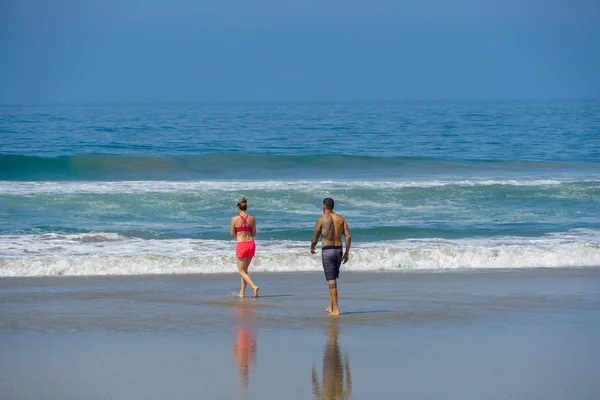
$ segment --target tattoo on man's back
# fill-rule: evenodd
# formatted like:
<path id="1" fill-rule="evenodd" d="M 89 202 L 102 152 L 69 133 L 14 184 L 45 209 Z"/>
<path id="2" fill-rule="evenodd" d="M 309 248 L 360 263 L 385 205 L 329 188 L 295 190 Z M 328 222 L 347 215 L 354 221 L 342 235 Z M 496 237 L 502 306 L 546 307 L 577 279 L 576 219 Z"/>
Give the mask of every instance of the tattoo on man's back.
<path id="1" fill-rule="evenodd" d="M 333 218 L 327 214 L 322 215 L 322 226 L 321 230 L 322 240 L 322 246 L 329 246 L 334 245 L 335 241 L 335 231 Z"/>

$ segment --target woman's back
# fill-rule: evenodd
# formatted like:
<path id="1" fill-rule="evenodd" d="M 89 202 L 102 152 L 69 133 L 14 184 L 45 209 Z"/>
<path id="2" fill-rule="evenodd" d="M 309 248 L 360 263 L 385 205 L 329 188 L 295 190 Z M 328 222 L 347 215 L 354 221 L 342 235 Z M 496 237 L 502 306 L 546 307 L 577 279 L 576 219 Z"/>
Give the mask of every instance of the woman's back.
<path id="1" fill-rule="evenodd" d="M 256 233 L 256 225 L 255 218 L 248 214 L 244 215 L 240 213 L 239 215 L 232 218 L 232 224 L 235 234 L 237 241 L 247 241 L 252 240 Z"/>

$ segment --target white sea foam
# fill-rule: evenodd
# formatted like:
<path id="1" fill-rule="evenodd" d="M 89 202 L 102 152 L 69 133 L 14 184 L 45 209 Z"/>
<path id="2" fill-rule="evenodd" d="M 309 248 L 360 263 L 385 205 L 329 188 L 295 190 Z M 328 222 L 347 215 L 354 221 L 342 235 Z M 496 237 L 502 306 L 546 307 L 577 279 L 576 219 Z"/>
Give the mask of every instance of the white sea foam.
<path id="1" fill-rule="evenodd" d="M 240 192 L 240 188 L 248 187 L 248 181 L 118 181 L 114 182 L 94 181 L 60 182 L 24 182 L 0 181 L 0 194 L 18 195 L 25 194 L 37 194 L 54 193 L 58 194 L 83 193 L 137 193 L 135 194 L 210 191 Z M 526 179 L 518 180 L 510 179 L 500 180 L 480 179 L 469 180 L 425 180 L 409 181 L 397 180 L 389 181 L 367 180 L 341 180 L 331 181 L 327 180 L 259 181 L 252 182 L 251 186 L 253 190 L 296 190 L 371 189 L 394 189 L 414 187 L 435 187 L 452 185 L 463 186 L 485 186 L 498 185 L 521 186 L 552 186 L 574 182 L 589 182 L 589 180 L 557 179 Z"/>
<path id="2" fill-rule="evenodd" d="M 233 241 L 203 240 L 147 240 L 128 238 L 109 233 L 80 235 L 0 236 L 0 277 L 53 276 L 176 274 L 208 274 L 236 272 Z M 600 231 L 586 230 L 574 230 L 564 234 L 549 235 L 541 238 L 501 237 L 481 239 L 448 240 L 436 239 L 392 241 L 366 244 L 360 243 L 353 245 L 351 261 L 342 268 L 349 271 L 408 271 L 431 270 L 435 271 L 479 269 L 589 267 L 600 266 Z M 309 254 L 306 242 L 290 241 L 257 241 L 258 251 L 252 265 L 252 271 L 269 272 L 321 271 L 320 256 Z"/>

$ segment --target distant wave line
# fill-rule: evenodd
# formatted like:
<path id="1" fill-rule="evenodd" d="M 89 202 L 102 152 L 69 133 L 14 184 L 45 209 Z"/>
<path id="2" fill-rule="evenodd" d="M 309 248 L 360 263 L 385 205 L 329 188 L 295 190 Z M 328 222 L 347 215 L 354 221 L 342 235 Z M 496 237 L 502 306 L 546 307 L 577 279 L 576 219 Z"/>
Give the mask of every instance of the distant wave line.
<path id="1" fill-rule="evenodd" d="M 566 177 L 549 179 L 451 179 L 417 180 L 413 179 L 379 180 L 374 179 L 364 180 L 346 179 L 326 180 L 221 180 L 160 180 L 92 181 L 86 180 L 72 181 L 40 181 L 22 180 L 18 181 L 0 180 L 0 194 L 18 195 L 23 194 L 66 193 L 64 194 L 81 193 L 161 193 L 212 191 L 239 192 L 242 186 L 248 190 L 282 191 L 297 190 L 317 190 L 321 189 L 334 190 L 348 190 L 371 189 L 375 190 L 413 188 L 431 188 L 449 186 L 465 187 L 506 186 L 524 187 L 557 186 L 564 184 L 585 185 L 600 184 L 600 180 L 592 179 L 575 179 Z"/>
<path id="2" fill-rule="evenodd" d="M 0 154 L 0 180 L 18 181 L 37 180 L 150 180 L 165 180 L 198 178 L 211 176 L 220 178 L 235 177 L 238 171 L 250 168 L 258 177 L 287 173 L 300 175 L 313 171 L 324 171 L 359 175 L 367 173 L 398 174 L 408 172 L 447 172 L 453 170 L 473 170 L 516 169 L 525 168 L 539 170 L 558 169 L 566 171 L 575 171 L 580 168 L 592 169 L 600 172 L 600 165 L 583 163 L 579 164 L 566 163 L 453 160 L 438 159 L 430 157 L 383 157 L 336 154 L 316 154 L 306 155 L 286 154 L 206 153 L 191 155 L 149 156 L 101 154 L 66 155 L 55 157 L 45 157 L 24 155 Z"/>

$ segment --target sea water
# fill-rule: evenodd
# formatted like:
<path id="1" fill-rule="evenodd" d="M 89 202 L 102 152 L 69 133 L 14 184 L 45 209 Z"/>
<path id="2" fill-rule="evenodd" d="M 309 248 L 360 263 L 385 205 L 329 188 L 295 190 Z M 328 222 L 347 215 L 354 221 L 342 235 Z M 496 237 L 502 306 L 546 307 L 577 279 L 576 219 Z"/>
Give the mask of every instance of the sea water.
<path id="1" fill-rule="evenodd" d="M 19 276 L 168 274 L 236 272 L 233 240 L 229 234 L 230 218 L 235 215 L 237 199 L 248 197 L 249 213 L 257 218 L 258 234 L 253 271 L 320 271 L 320 257 L 309 254 L 309 244 L 324 197 L 333 197 L 336 211 L 347 219 L 352 236 L 351 261 L 343 268 L 353 271 L 437 271 L 492 268 L 587 267 L 600 266 L 600 101 L 515 101 L 461 102 L 428 102 L 196 104 L 0 106 L 0 277 Z"/>

